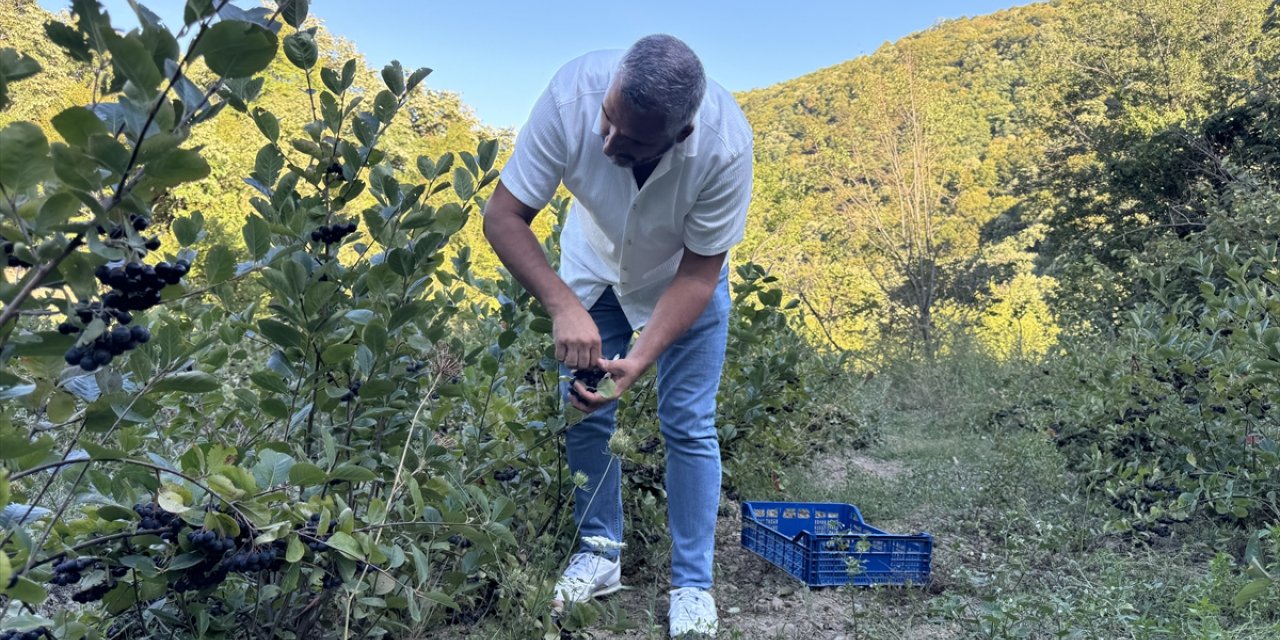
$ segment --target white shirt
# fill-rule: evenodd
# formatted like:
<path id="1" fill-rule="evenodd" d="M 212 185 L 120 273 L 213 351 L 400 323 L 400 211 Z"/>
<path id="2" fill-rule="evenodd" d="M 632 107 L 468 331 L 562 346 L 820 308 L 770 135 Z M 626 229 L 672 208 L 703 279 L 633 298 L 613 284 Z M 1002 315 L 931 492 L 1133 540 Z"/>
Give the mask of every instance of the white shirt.
<path id="1" fill-rule="evenodd" d="M 709 80 L 691 135 L 664 154 L 643 187 L 638 189 L 631 169 L 615 166 L 604 153 L 602 102 L 624 52 L 602 51 L 583 55 L 560 68 L 534 106 L 528 121 L 518 134 L 513 155 L 502 170 L 501 181 L 517 200 L 534 209 L 544 208 L 562 182 L 575 198 L 561 236 L 560 276 L 589 310 L 608 285 L 612 286 L 632 327 L 642 328 L 674 276 L 685 247 L 702 256 L 726 252 L 742 240 L 752 184 L 752 133 L 743 113 L 728 91 Z"/>

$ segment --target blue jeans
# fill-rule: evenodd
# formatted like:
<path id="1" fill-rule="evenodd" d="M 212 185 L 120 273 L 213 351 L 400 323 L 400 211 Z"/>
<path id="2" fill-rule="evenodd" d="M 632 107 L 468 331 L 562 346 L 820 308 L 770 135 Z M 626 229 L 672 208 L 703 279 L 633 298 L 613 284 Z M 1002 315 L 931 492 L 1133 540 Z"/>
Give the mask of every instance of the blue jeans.
<path id="1" fill-rule="evenodd" d="M 707 307 L 691 328 L 660 356 L 657 363 L 658 411 L 661 432 L 666 446 L 666 484 L 669 525 L 672 537 L 672 588 L 695 587 L 707 589 L 712 585 L 714 539 L 721 482 L 721 460 L 715 423 L 716 399 L 725 355 L 730 305 L 726 268 Z M 567 430 L 566 445 L 570 470 L 583 472 L 589 479 L 585 487 L 575 491 L 575 514 L 580 536 L 602 536 L 615 541 L 623 540 L 620 461 L 608 452 L 608 442 L 616 427 L 616 400 Z M 607 289 L 589 311 L 600 333 L 605 357 L 627 353 L 634 331 L 624 314 L 611 287 Z M 561 393 L 567 403 L 568 384 L 562 384 Z"/>

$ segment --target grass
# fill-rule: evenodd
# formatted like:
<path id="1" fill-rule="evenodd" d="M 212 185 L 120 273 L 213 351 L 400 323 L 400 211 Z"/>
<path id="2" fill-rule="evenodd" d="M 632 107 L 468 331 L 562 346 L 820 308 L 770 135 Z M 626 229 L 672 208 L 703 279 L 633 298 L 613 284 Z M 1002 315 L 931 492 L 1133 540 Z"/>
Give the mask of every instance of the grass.
<path id="1" fill-rule="evenodd" d="M 934 584 L 923 590 L 852 590 L 847 594 L 854 605 L 846 619 L 847 637 L 887 638 L 983 637 L 988 638 L 1280 638 L 1275 599 L 1236 610 L 1230 600 L 1245 581 L 1228 551 L 1239 545 L 1242 533 L 1204 525 L 1184 526 L 1149 547 L 1100 532 L 1108 505 L 1077 490 L 1051 440 L 1032 432 L 993 433 L 979 425 L 961 398 L 934 390 L 914 404 L 883 390 L 863 390 L 863 401 L 883 403 L 883 441 L 860 454 L 882 464 L 849 465 L 843 477 L 833 478 L 801 468 L 787 470 L 783 477 L 788 499 L 855 503 L 870 524 L 894 532 L 929 531 L 935 535 Z M 892 475 L 875 470 L 897 469 Z"/>
<path id="2" fill-rule="evenodd" d="M 1232 607 L 1232 597 L 1247 581 L 1238 565 L 1245 534 L 1205 524 L 1176 526 L 1173 535 L 1145 545 L 1103 531 L 1103 522 L 1114 515 L 1108 502 L 1080 491 L 1048 435 L 1027 430 L 998 432 L 987 426 L 986 413 L 1016 391 L 983 381 L 994 379 L 982 372 L 957 370 L 935 377 L 920 377 L 909 388 L 878 380 L 855 389 L 839 404 L 855 407 L 860 419 L 874 419 L 882 437 L 868 448 L 855 450 L 842 445 L 838 428 L 829 435 L 830 447 L 805 464 L 778 469 L 761 462 L 763 479 L 744 492 L 743 499 L 847 502 L 858 505 L 868 523 L 890 532 L 928 531 L 935 536 L 934 581 L 924 588 L 809 589 L 737 546 L 736 502 L 724 501 L 718 538 L 716 595 L 722 619 L 720 637 L 758 640 L 1003 638 L 1266 639 L 1280 637 L 1280 599 L 1275 592 L 1243 608 Z M 666 638 L 666 549 L 641 550 L 647 561 L 632 562 L 628 590 L 597 605 L 599 617 L 587 630 L 563 636 L 577 638 Z M 528 630 L 504 628 L 500 621 L 467 631 L 470 637 L 517 638 Z"/>

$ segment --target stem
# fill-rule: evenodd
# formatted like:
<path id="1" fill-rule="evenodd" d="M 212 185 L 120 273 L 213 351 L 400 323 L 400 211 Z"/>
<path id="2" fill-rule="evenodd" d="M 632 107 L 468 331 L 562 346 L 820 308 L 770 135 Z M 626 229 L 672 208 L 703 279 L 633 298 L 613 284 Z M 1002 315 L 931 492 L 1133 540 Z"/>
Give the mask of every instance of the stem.
<path id="1" fill-rule="evenodd" d="M 167 531 L 167 529 L 145 529 L 129 532 L 121 532 L 88 540 L 32 564 L 28 568 L 15 572 L 15 575 L 21 575 L 31 569 L 65 558 L 69 553 L 119 539 L 128 538 L 136 536 L 157 534 Z"/>
<path id="2" fill-rule="evenodd" d="M 64 250 L 52 261 L 40 264 L 30 275 L 23 287 L 5 307 L 0 313 L 0 327 L 2 327 L 17 315 L 21 306 L 52 271 L 84 242 L 84 234 L 83 232 L 73 238 Z M 7 341 L 7 336 L 0 340 L 0 347 L 4 346 Z"/>

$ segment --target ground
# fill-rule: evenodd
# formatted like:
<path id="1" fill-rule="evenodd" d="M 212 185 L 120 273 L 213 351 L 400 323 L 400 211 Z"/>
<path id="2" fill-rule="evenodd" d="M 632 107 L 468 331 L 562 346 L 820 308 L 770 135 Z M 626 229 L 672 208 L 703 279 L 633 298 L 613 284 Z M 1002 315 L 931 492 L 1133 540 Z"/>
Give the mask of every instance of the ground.
<path id="1" fill-rule="evenodd" d="M 996 434 L 963 425 L 940 426 L 940 416 L 907 412 L 885 426 L 880 441 L 864 449 L 833 448 L 802 465 L 777 470 L 779 482 L 769 495 L 750 495 L 748 499 L 856 503 L 868 523 L 891 533 L 931 532 L 935 537 L 932 583 L 914 588 L 828 588 L 812 590 L 740 545 L 739 502 L 723 499 L 717 534 L 715 594 L 721 618 L 719 638 L 763 640 L 937 640 L 953 638 L 1208 638 L 1259 639 L 1280 637 L 1273 612 L 1244 616 L 1230 610 L 1230 599 L 1243 583 L 1220 541 L 1238 537 L 1238 532 L 1180 526 L 1170 537 L 1143 544 L 1105 531 L 1108 508 L 1072 482 L 1049 436 L 1028 431 Z M 564 638 L 604 640 L 666 638 L 669 557 L 664 550 L 627 550 L 624 554 L 624 590 L 601 600 L 601 619 L 588 630 Z M 499 639 L 525 637 L 498 624 L 458 631 L 465 637 Z"/>

